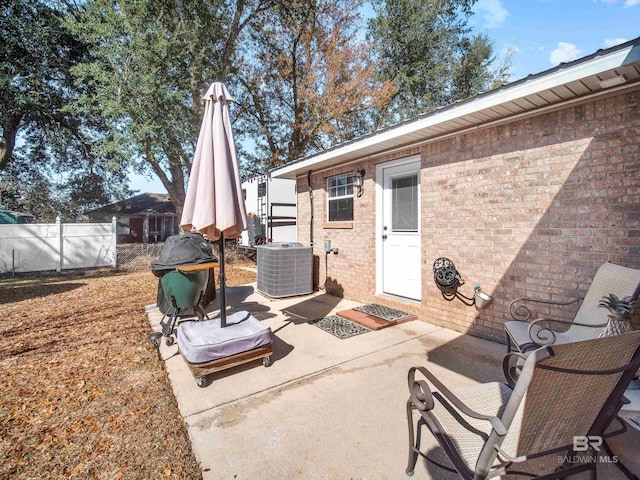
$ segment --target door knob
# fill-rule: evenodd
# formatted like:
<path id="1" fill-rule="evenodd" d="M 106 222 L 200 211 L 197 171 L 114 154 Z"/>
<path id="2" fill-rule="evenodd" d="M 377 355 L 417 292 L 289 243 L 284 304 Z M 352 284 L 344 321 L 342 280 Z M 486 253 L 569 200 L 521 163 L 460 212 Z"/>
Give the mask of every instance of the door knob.
<path id="1" fill-rule="evenodd" d="M 383 240 L 386 240 L 387 239 L 387 235 L 385 234 L 383 234 L 382 237 Z"/>

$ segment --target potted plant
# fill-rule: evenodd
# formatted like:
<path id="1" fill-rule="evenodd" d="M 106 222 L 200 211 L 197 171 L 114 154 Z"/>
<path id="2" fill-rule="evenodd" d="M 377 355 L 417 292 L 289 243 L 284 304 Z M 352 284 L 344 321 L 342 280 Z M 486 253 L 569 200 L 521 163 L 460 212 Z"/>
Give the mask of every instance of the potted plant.
<path id="1" fill-rule="evenodd" d="M 599 336 L 602 337 L 624 333 L 633 331 L 630 321 L 632 315 L 637 301 L 633 300 L 631 296 L 627 296 L 621 299 L 616 295 L 611 293 L 600 300 L 598 304 L 598 308 L 605 308 L 610 312 L 608 315 L 608 323 Z"/>

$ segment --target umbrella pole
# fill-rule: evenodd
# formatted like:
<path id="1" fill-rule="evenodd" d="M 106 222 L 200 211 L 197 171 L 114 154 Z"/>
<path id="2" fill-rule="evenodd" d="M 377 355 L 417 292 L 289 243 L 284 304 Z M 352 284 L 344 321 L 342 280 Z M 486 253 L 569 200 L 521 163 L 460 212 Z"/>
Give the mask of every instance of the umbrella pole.
<path id="1" fill-rule="evenodd" d="M 226 291 L 225 268 L 225 256 L 224 239 L 224 235 L 221 231 L 221 235 L 219 241 L 219 247 L 220 267 L 219 272 L 220 294 L 220 310 L 221 328 L 226 327 Z"/>

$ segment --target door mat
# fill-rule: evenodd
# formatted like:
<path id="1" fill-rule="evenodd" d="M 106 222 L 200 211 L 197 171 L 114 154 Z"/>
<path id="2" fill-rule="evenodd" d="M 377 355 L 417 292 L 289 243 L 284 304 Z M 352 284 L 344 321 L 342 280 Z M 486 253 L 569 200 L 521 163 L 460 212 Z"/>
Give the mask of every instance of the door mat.
<path id="1" fill-rule="evenodd" d="M 395 321 L 409 318 L 410 317 L 415 318 L 412 314 L 398 310 L 385 306 L 377 304 L 369 304 L 352 308 L 355 310 L 380 318 L 387 321 Z"/>
<path id="2" fill-rule="evenodd" d="M 341 339 L 347 338 L 372 331 L 365 327 L 352 322 L 336 315 L 330 315 L 330 316 L 310 321 L 309 323 L 316 326 Z"/>
<path id="3" fill-rule="evenodd" d="M 375 331 L 386 328 L 415 319 L 416 317 L 412 315 L 407 316 L 397 320 L 387 320 L 361 311 L 355 309 L 346 310 L 337 312 L 337 315 L 344 318 L 370 329 Z"/>

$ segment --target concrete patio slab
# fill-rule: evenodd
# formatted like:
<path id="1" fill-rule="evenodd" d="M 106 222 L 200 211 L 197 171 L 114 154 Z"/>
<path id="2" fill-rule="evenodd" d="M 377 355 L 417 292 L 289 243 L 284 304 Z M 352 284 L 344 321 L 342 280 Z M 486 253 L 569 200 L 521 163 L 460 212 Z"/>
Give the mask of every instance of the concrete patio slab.
<path id="1" fill-rule="evenodd" d="M 160 348 L 179 407 L 185 421 L 195 454 L 203 469 L 203 479 L 404 479 L 408 450 L 405 404 L 408 397 L 406 374 L 411 365 L 424 365 L 451 387 L 503 380 L 501 366 L 504 346 L 425 323 L 418 320 L 341 340 L 306 322 L 359 305 L 355 302 L 322 294 L 278 300 L 269 299 L 255 292 L 254 285 L 228 288 L 228 303 L 235 310 L 247 310 L 274 330 L 273 364 L 266 368 L 258 361 L 211 375 L 209 387 L 199 389 L 175 346 L 168 347 L 163 343 Z M 420 459 L 413 479 L 445 479 L 457 477 Z M 640 432 L 634 431 L 612 440 L 613 448 L 625 450 L 625 463 L 634 468 L 640 467 L 637 459 L 631 459 L 628 443 L 640 441 Z M 447 463 L 434 438 L 427 433 L 423 438 L 423 449 L 443 463 Z M 624 478 L 614 467 L 606 465 L 600 469 L 600 478 Z M 151 324 L 157 331 L 161 316 L 156 307 L 148 306 Z M 214 315 L 217 307 L 214 303 L 210 308 Z M 558 465 L 550 460 L 548 469 Z"/>

